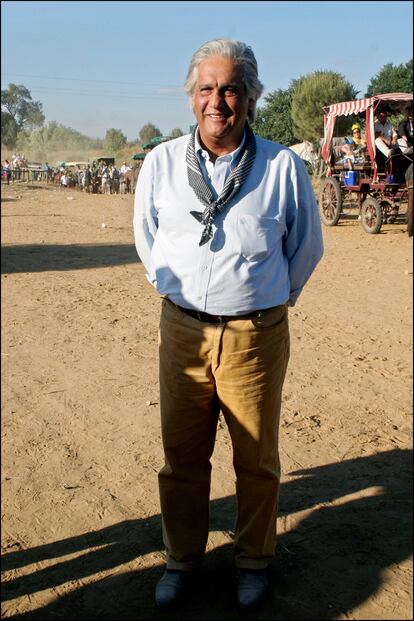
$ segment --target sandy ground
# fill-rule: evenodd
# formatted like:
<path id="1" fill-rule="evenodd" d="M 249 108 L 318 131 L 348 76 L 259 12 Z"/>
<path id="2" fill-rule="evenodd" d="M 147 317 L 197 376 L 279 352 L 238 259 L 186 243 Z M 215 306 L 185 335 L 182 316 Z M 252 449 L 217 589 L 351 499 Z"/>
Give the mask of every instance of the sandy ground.
<path id="1" fill-rule="evenodd" d="M 157 332 L 160 301 L 146 280 L 132 241 L 133 197 L 90 195 L 38 185 L 2 186 L 2 239 L 2 552 L 3 588 L 2 617 L 20 619 L 240 619 L 234 608 L 231 547 L 234 511 L 234 479 L 229 438 L 225 425 L 220 420 L 213 466 L 210 539 L 203 569 L 183 610 L 173 614 L 156 612 L 152 591 L 164 565 L 156 475 L 162 464 L 157 373 Z M 278 555 L 271 568 L 272 594 L 262 610 L 246 616 L 255 619 L 412 619 L 411 504 L 412 324 L 412 243 L 402 223 L 384 225 L 380 235 L 366 235 L 353 215 L 331 228 L 323 227 L 326 253 L 295 308 L 290 309 L 292 352 L 284 391 L 281 430 L 282 480 L 280 506 Z"/>

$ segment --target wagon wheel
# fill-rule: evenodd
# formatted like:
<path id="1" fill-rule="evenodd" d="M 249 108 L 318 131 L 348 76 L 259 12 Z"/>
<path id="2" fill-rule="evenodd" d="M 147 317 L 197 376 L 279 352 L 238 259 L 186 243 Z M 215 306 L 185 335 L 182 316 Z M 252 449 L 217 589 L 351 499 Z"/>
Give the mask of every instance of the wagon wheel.
<path id="1" fill-rule="evenodd" d="M 383 219 L 383 215 L 382 208 L 380 204 L 376 199 L 372 197 L 368 197 L 362 204 L 361 213 L 361 223 L 363 228 L 365 232 L 372 234 L 377 234 L 380 230 L 382 225 Z"/>
<path id="2" fill-rule="evenodd" d="M 342 206 L 342 201 L 340 185 L 336 178 L 332 177 L 327 177 L 324 181 L 319 194 L 320 217 L 323 223 L 328 226 L 336 226 L 340 217 Z"/>

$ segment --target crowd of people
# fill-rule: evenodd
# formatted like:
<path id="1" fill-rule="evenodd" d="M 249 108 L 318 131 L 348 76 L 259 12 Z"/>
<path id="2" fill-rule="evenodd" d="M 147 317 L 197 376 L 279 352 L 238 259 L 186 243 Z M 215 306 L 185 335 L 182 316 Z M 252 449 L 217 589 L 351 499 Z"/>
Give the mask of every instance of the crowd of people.
<path id="1" fill-rule="evenodd" d="M 133 192 L 141 163 L 132 168 L 124 161 L 119 168 L 111 163 L 107 163 L 103 160 L 95 161 L 85 166 L 78 165 L 74 166 L 63 165 L 54 167 L 50 166 L 48 162 L 34 169 L 29 169 L 27 159 L 14 153 L 10 161 L 6 159 L 1 165 L 1 176 L 7 183 L 24 180 L 23 171 L 30 172 L 30 181 L 38 181 L 43 180 L 56 185 L 62 189 L 73 188 L 89 193 L 116 194 L 124 194 Z"/>
<path id="2" fill-rule="evenodd" d="M 55 174 L 54 180 L 62 189 L 74 187 L 88 193 L 116 194 L 120 194 L 130 193 L 133 189 L 133 176 L 131 168 L 125 161 L 119 169 L 113 164 L 107 164 L 105 161 L 101 160 L 83 168 L 79 165 L 74 168 L 68 168 L 62 165 Z"/>

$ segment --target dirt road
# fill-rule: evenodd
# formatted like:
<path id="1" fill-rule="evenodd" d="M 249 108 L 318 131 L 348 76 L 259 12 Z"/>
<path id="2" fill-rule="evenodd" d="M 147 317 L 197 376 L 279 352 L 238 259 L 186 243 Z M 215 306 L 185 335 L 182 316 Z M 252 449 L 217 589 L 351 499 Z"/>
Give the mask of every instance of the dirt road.
<path id="1" fill-rule="evenodd" d="M 211 531 L 204 567 L 188 603 L 179 613 L 159 614 L 153 605 L 153 588 L 164 566 L 156 475 L 162 464 L 157 377 L 157 330 L 160 300 L 147 282 L 133 244 L 131 196 L 86 195 L 45 186 L 2 186 L 2 520 L 3 617 L 17 619 L 240 619 L 233 606 L 231 545 L 234 514 L 234 486 L 230 440 L 221 420 L 213 463 Z M 282 482 L 280 504 L 278 555 L 271 569 L 272 594 L 262 611 L 247 616 L 254 619 L 412 619 L 411 471 L 412 421 L 412 243 L 401 224 L 384 225 L 380 235 L 366 235 L 355 218 L 348 218 L 333 228 L 324 228 L 325 256 L 290 315 L 292 351 L 284 392 L 281 431 Z"/>

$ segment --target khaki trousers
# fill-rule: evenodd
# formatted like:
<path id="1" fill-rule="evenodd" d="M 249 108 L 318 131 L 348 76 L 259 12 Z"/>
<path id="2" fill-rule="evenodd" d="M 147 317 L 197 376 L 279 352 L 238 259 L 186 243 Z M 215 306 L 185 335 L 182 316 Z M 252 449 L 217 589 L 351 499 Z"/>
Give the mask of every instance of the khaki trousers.
<path id="1" fill-rule="evenodd" d="M 282 385 L 284 381 L 289 355 L 288 311 L 285 304 L 266 311 L 260 318 L 249 320 L 240 319 L 221 324 L 207 324 L 190 317 L 164 298 L 162 305 L 159 338 L 160 390 L 161 423 L 165 463 L 159 474 L 159 485 L 164 543 L 167 553 L 167 568 L 191 570 L 200 565 L 204 555 L 208 537 L 211 458 L 214 447 L 218 418 L 221 410 L 228 427 L 233 447 L 233 461 L 236 478 L 237 513 L 234 545 L 235 563 L 238 568 L 264 569 L 274 557 L 276 542 L 276 526 L 280 471 L 278 448 L 278 438 Z"/>

